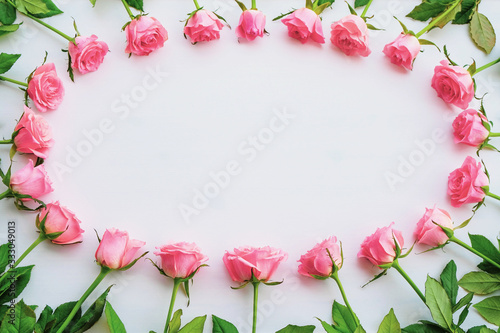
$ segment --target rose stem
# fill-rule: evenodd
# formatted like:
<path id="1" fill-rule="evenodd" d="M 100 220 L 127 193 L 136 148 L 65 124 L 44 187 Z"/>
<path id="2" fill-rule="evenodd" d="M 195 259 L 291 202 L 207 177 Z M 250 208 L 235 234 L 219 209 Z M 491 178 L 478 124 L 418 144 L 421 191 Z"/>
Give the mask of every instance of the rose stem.
<path id="1" fill-rule="evenodd" d="M 491 264 L 500 269 L 500 264 L 496 262 L 491 259 L 473 248 L 467 244 L 458 239 L 454 236 L 453 236 L 449 238 L 449 241 L 453 242 L 459 245 L 473 253 L 480 257 Z"/>
<path id="2" fill-rule="evenodd" d="M 256 4 L 256 0 L 252 0 L 252 5 L 251 9 L 253 10 L 257 10 Z"/>
<path id="3" fill-rule="evenodd" d="M 4 76 L 0 76 L 0 81 L 5 81 L 13 83 L 24 87 L 28 87 L 28 84 L 24 82 L 23 82 L 8 78 Z"/>
<path id="4" fill-rule="evenodd" d="M 132 21 L 135 18 L 129 6 L 126 2 L 125 0 L 122 0 L 122 2 L 128 14 Z"/>
<path id="5" fill-rule="evenodd" d="M 253 297 L 253 318 L 252 333 L 255 333 L 256 331 L 257 318 L 258 298 L 258 289 L 260 282 L 261 281 L 255 281 L 257 282 L 252 282 L 254 288 Z"/>
<path id="6" fill-rule="evenodd" d="M 499 196 L 488 191 L 488 192 L 485 193 L 486 195 L 495 199 L 500 200 L 500 196 Z"/>
<path id="7" fill-rule="evenodd" d="M 361 18 L 364 18 L 367 13 L 368 10 L 373 1 L 374 0 L 370 0 L 365 7 L 361 15 Z"/>
<path id="8" fill-rule="evenodd" d="M 197 10 L 201 8 L 200 7 L 197 0 L 193 0 L 193 1 L 195 5 Z"/>
<path id="9" fill-rule="evenodd" d="M 399 264 L 398 260 L 397 259 L 393 261 L 392 267 L 393 267 L 397 270 L 410 285 L 418 295 L 424 303 L 425 304 L 426 304 L 426 300 L 424 295 L 423 294 L 416 285 L 402 268 Z"/>
<path id="10" fill-rule="evenodd" d="M 8 197 L 12 196 L 12 192 L 9 188 L 8 190 L 4 191 L 6 192 L 0 193 L 0 200 L 5 198 Z"/>
<path id="11" fill-rule="evenodd" d="M 500 58 L 497 59 L 480 67 L 475 70 L 474 75 L 494 65 L 500 62 Z"/>
<path id="12" fill-rule="evenodd" d="M 169 329 L 169 325 L 173 310 L 175 302 L 178 289 L 182 281 L 178 278 L 174 278 L 174 283 L 168 313 L 164 330 L 164 333 L 167 333 Z"/>
<path id="13" fill-rule="evenodd" d="M 351 313 L 358 326 L 360 325 L 359 321 L 357 317 L 351 307 L 347 299 L 345 292 L 338 276 L 338 272 L 336 272 L 331 276 L 333 280 L 334 279 L 338 286 L 345 304 L 348 309 Z"/>
<path id="14" fill-rule="evenodd" d="M 461 0 L 456 0 L 450 7 L 437 18 L 433 19 L 427 26 L 415 35 L 418 38 L 435 26 L 437 22 L 438 22 L 443 18 L 446 16 L 456 8 L 461 2 Z"/>

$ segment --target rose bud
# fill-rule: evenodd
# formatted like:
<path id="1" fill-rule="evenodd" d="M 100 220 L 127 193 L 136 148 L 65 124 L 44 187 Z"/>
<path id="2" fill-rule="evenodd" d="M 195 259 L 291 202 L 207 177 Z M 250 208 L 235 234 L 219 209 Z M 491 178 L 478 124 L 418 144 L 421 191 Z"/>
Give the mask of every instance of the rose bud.
<path id="1" fill-rule="evenodd" d="M 404 244 L 404 240 L 400 231 L 391 229 L 394 222 L 389 225 L 389 226 L 381 228 L 377 228 L 376 232 L 370 236 L 366 237 L 361 245 L 361 249 L 358 253 L 358 258 L 366 258 L 373 264 L 379 267 L 383 265 L 392 264 L 396 258 L 397 255 L 396 250 L 397 246 L 401 249 Z"/>
<path id="2" fill-rule="evenodd" d="M 106 230 L 95 253 L 95 257 L 99 265 L 117 270 L 122 270 L 130 268 L 138 259 L 133 260 L 138 250 L 145 245 L 145 242 L 129 238 L 128 232 L 113 228 Z"/>
<path id="3" fill-rule="evenodd" d="M 436 66 L 434 70 L 434 74 L 432 79 L 431 86 L 436 90 L 438 97 L 442 98 L 447 103 L 452 104 L 462 109 L 466 109 L 474 97 L 474 83 L 470 74 L 466 69 L 459 66 L 450 66 L 447 60 L 442 60 L 441 65 Z"/>
<path id="4" fill-rule="evenodd" d="M 152 52 L 164 46 L 164 42 L 168 40 L 168 34 L 166 30 L 156 18 L 147 16 L 140 16 L 133 20 L 126 26 L 125 30 L 127 38 L 127 46 L 125 50 L 126 53 L 132 53 L 139 56 L 149 55 Z"/>
<path id="5" fill-rule="evenodd" d="M 169 244 L 160 247 L 156 247 L 159 251 L 154 252 L 154 254 L 160 257 L 161 263 L 159 266 L 166 275 L 172 278 L 177 278 L 186 279 L 196 272 L 202 265 L 202 264 L 208 260 L 208 257 L 202 254 L 200 248 L 194 243 L 181 242 L 177 243 Z"/>
<path id="6" fill-rule="evenodd" d="M 364 20 L 356 15 L 349 15 L 331 25 L 331 42 L 345 54 L 349 56 L 354 55 L 359 55 L 365 57 L 372 53 L 368 47 L 368 29 Z"/>
<path id="7" fill-rule="evenodd" d="M 78 70 L 82 75 L 91 72 L 96 71 L 102 63 L 106 54 L 108 53 L 108 45 L 104 42 L 97 40 L 97 35 L 93 35 L 89 37 L 78 36 L 75 40 L 76 45 L 70 41 L 68 49 L 71 59 L 71 67 Z"/>
<path id="8" fill-rule="evenodd" d="M 389 58 L 392 63 L 396 65 L 401 66 L 409 70 L 412 70 L 414 60 L 420 51 L 420 43 L 416 37 L 410 34 L 404 34 L 402 33 L 392 42 L 384 46 L 383 53 Z"/>
<path id="9" fill-rule="evenodd" d="M 477 203 L 482 201 L 487 193 L 481 188 L 489 185 L 489 180 L 482 168 L 481 163 L 476 161 L 473 157 L 468 156 L 465 160 L 461 167 L 453 171 L 448 178 L 448 195 L 450 196 L 452 207 L 458 207 L 468 203 Z"/>
<path id="10" fill-rule="evenodd" d="M 306 8 L 302 8 L 296 10 L 281 20 L 287 27 L 289 36 L 298 40 L 304 44 L 310 39 L 318 43 L 325 43 L 325 39 L 323 33 L 320 17 L 313 10 Z"/>
<path id="11" fill-rule="evenodd" d="M 239 23 L 236 29 L 236 34 L 238 38 L 242 38 L 247 40 L 252 41 L 257 37 L 263 37 L 265 29 L 266 19 L 265 15 L 261 11 L 255 10 L 246 10 L 242 12 L 240 18 Z"/>
<path id="12" fill-rule="evenodd" d="M 453 228 L 451 217 L 447 211 L 435 207 L 431 209 L 426 208 L 426 211 L 423 217 L 418 221 L 414 235 L 418 243 L 436 247 L 443 245 L 447 242 L 449 238 L 447 234 L 443 231 L 442 227 L 449 229 Z"/>
<path id="13" fill-rule="evenodd" d="M 189 18 L 184 29 L 184 34 L 190 38 L 192 43 L 194 44 L 198 42 L 215 40 L 220 38 L 220 32 L 223 28 L 223 24 L 213 12 L 207 10 L 201 9 L 196 12 L 191 18 Z"/>
<path id="14" fill-rule="evenodd" d="M 43 164 L 35 167 L 33 161 L 30 159 L 24 167 L 13 174 L 10 180 L 10 187 L 13 192 L 23 195 L 28 195 L 35 199 L 37 199 L 42 196 L 53 191 L 52 184 L 47 174 Z M 21 201 L 29 201 L 30 199 L 26 198 L 22 198 Z"/>
<path id="15" fill-rule="evenodd" d="M 42 116 L 36 115 L 32 110 L 25 106 L 23 115 L 16 126 L 14 131 L 18 132 L 14 139 L 14 143 L 18 152 L 32 154 L 43 159 L 47 158 L 48 150 L 54 143 L 50 126 Z"/>
<path id="16" fill-rule="evenodd" d="M 71 244 L 82 242 L 83 238 L 81 234 L 85 231 L 80 228 L 81 222 L 72 211 L 63 206 L 57 201 L 56 202 L 47 204 L 45 208 L 43 208 L 37 218 L 37 227 L 45 234 L 49 236 L 49 238 L 53 243 L 62 245 Z M 51 234 L 57 234 L 61 233 L 52 239 Z"/>
<path id="17" fill-rule="evenodd" d="M 302 255 L 298 261 L 300 264 L 297 271 L 302 275 L 315 278 L 328 278 L 336 271 L 342 267 L 343 259 L 342 259 L 340 247 L 337 243 L 337 238 L 333 236 L 317 244 L 310 250 L 306 254 Z M 333 264 L 336 266 L 334 270 Z"/>
<path id="18" fill-rule="evenodd" d="M 475 110 L 471 109 L 466 110 L 461 112 L 455 119 L 452 125 L 453 128 L 454 140 L 455 143 L 463 143 L 472 146 L 476 147 L 481 145 L 488 138 L 490 131 L 483 126 L 483 121 L 486 122 L 488 121 L 484 115 Z"/>
<path id="19" fill-rule="evenodd" d="M 59 106 L 63 99 L 64 93 L 64 88 L 60 79 L 57 75 L 54 63 L 47 63 L 37 68 L 34 72 L 28 83 L 27 94 L 34 103 L 37 109 L 41 112 L 45 112 L 48 110 L 55 110 Z"/>
<path id="20" fill-rule="evenodd" d="M 247 247 L 235 248 L 233 252 L 226 251 L 223 257 L 223 261 L 230 276 L 233 281 L 244 283 L 252 280 L 252 272 L 254 278 L 259 281 L 267 282 L 277 269 L 281 261 L 285 261 L 288 255 L 281 250 L 267 246 L 258 248 L 254 247 Z"/>

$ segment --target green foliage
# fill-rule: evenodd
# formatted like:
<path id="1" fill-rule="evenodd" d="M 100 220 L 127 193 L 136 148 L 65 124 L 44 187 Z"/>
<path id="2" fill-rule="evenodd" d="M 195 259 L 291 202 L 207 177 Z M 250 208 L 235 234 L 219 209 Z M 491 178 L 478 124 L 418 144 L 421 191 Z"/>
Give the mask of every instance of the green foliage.
<path id="1" fill-rule="evenodd" d="M 492 242 L 485 237 L 481 235 L 477 235 L 469 234 L 470 239 L 472 248 L 477 251 L 499 264 L 500 264 L 500 252 L 495 246 Z M 489 273 L 500 273 L 500 270 L 495 266 L 486 261 L 484 261 L 478 265 L 479 268 Z"/>
<path id="2" fill-rule="evenodd" d="M 313 333 L 315 329 L 315 326 L 311 325 L 304 326 L 288 325 L 286 327 L 276 332 L 277 333 Z"/>
<path id="3" fill-rule="evenodd" d="M 389 312 L 384 318 L 379 327 L 377 333 L 400 333 L 401 329 L 400 324 L 396 317 L 393 309 L 391 308 Z"/>
<path id="4" fill-rule="evenodd" d="M 231 323 L 225 320 L 214 315 L 212 315 L 213 328 L 212 333 L 238 333 L 238 331 L 236 327 Z"/>
<path id="5" fill-rule="evenodd" d="M 494 296 L 485 299 L 478 303 L 473 305 L 480 314 L 485 319 L 489 322 L 497 326 L 500 326 L 500 296 Z"/>
<path id="6" fill-rule="evenodd" d="M 125 327 L 123 323 L 111 305 L 108 301 L 106 301 L 105 312 L 106 319 L 109 327 L 110 333 L 126 333 L 126 331 Z"/>
<path id="7" fill-rule="evenodd" d="M 25 304 L 23 300 L 21 300 L 14 306 L 14 311 L 13 315 L 8 312 L 5 314 L 0 326 L 0 332 L 5 333 L 32 333 L 36 322 L 36 316 L 33 308 Z"/>
<path id="8" fill-rule="evenodd" d="M 443 286 L 436 280 L 428 276 L 425 286 L 425 293 L 426 303 L 431 313 L 433 319 L 441 326 L 445 328 L 452 329 L 454 325 L 453 324 L 453 318 L 451 301 L 448 297 L 447 293 Z"/>
<path id="9" fill-rule="evenodd" d="M 4 25 L 9 25 L 13 24 L 16 18 L 16 8 L 10 4 L 10 3 L 5 0 L 0 0 L 0 22 Z"/>
<path id="10" fill-rule="evenodd" d="M 9 275 L 2 282 L 0 286 L 0 304 L 4 304 L 10 301 L 16 299 L 20 295 L 27 285 L 30 279 L 32 270 L 35 265 L 29 265 L 31 266 L 17 267 L 11 271 L 5 274 Z"/>
<path id="11" fill-rule="evenodd" d="M 13 54 L 1 53 L 0 56 L 0 74 L 4 74 L 6 72 L 11 69 L 11 68 L 19 58 L 22 54 Z"/>
<path id="12" fill-rule="evenodd" d="M 355 0 L 354 7 L 356 8 L 364 6 L 368 4 L 369 0 Z"/>
<path id="13" fill-rule="evenodd" d="M 64 13 L 50 0 L 15 0 L 16 9 L 25 14 L 29 14 L 37 18 L 45 18 L 53 16 L 59 14 Z"/>
<path id="14" fill-rule="evenodd" d="M 470 23 L 470 34 L 476 46 L 482 50 L 488 55 L 496 44 L 496 35 L 493 27 L 491 23 L 486 16 L 480 13 L 475 12 L 472 16 Z"/>
<path id="15" fill-rule="evenodd" d="M 486 295 L 500 289 L 500 274 L 491 274 L 484 272 L 471 272 L 466 274 L 462 277 L 458 283 L 461 287 L 470 292 L 475 294 L 482 295 Z"/>

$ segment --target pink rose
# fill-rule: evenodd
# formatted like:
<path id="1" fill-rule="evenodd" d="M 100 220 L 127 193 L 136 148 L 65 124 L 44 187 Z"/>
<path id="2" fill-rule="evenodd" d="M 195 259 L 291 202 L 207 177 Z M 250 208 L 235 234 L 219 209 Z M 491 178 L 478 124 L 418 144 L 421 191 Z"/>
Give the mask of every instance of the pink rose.
<path id="1" fill-rule="evenodd" d="M 312 10 L 307 8 L 302 8 L 296 10 L 281 20 L 288 28 L 288 35 L 293 38 L 297 39 L 303 44 L 307 42 L 309 38 L 318 43 L 325 43 L 325 39 L 323 33 L 320 17 Z"/>
<path id="2" fill-rule="evenodd" d="M 333 267 L 332 258 L 337 268 L 341 268 L 342 264 L 342 258 L 340 248 L 337 242 L 337 238 L 333 236 L 317 244 L 310 250 L 306 254 L 302 255 L 298 261 L 300 264 L 298 268 L 298 272 L 303 275 L 309 277 L 329 277 L 333 272 Z"/>
<path id="3" fill-rule="evenodd" d="M 202 254 L 200 248 L 194 243 L 179 242 L 177 243 L 164 245 L 160 247 L 156 247 L 159 251 L 153 253 L 161 258 L 161 264 L 160 266 L 166 275 L 172 278 L 178 278 L 185 279 L 195 272 L 202 264 L 208 260 L 208 257 Z"/>
<path id="4" fill-rule="evenodd" d="M 23 115 L 13 131 L 19 131 L 14 139 L 14 143 L 18 152 L 25 153 L 30 153 L 36 156 L 44 159 L 47 158 L 48 149 L 53 146 L 54 141 L 52 138 L 51 128 L 45 119 L 39 115 L 35 115 L 32 110 L 25 106 Z"/>
<path id="5" fill-rule="evenodd" d="M 383 52 L 386 56 L 390 58 L 391 63 L 400 66 L 404 67 L 407 69 L 412 70 L 414 60 L 420 51 L 420 43 L 416 37 L 410 34 L 405 34 L 401 33 L 392 43 L 385 45 Z"/>
<path id="6" fill-rule="evenodd" d="M 192 43 L 194 44 L 198 42 L 215 40 L 220 38 L 220 32 L 223 27 L 222 23 L 213 12 L 207 10 L 201 9 L 196 12 L 187 22 L 184 28 L 184 34 L 190 37 Z"/>
<path id="7" fill-rule="evenodd" d="M 379 228 L 378 227 L 375 233 L 370 236 L 366 237 L 361 245 L 361 249 L 358 253 L 358 258 L 367 258 L 373 265 L 379 266 L 392 263 L 396 258 L 396 241 L 400 249 L 404 244 L 404 240 L 400 231 L 391 229 L 394 222 L 387 227 Z"/>
<path id="8" fill-rule="evenodd" d="M 149 55 L 152 52 L 164 46 L 164 42 L 168 40 L 168 34 L 166 30 L 156 18 L 147 16 L 141 16 L 138 18 L 133 20 L 126 26 L 125 30 L 127 38 L 127 46 L 125 50 L 126 53 L 132 53 L 139 56 Z"/>
<path id="9" fill-rule="evenodd" d="M 37 199 L 42 196 L 53 191 L 52 184 L 47 174 L 43 164 L 35 167 L 33 161 L 30 159 L 24 167 L 13 174 L 10 180 L 10 188 L 16 193 L 23 195 L 28 195 L 35 199 Z M 22 201 L 27 201 L 31 199 L 23 198 Z"/>
<path id="10" fill-rule="evenodd" d="M 256 10 L 246 10 L 242 12 L 240 18 L 239 23 L 236 29 L 236 33 L 237 37 L 246 39 L 252 41 L 257 37 L 263 37 L 266 22 L 266 18 L 264 14 L 260 11 Z"/>
<path id="11" fill-rule="evenodd" d="M 453 128 L 454 140 L 455 143 L 463 143 L 468 145 L 477 147 L 481 145 L 488 137 L 490 133 L 488 129 L 487 130 L 483 124 L 483 121 L 487 122 L 487 119 L 481 114 L 477 111 L 472 109 L 467 109 L 459 114 L 455 119 L 452 125 Z"/>
<path id="12" fill-rule="evenodd" d="M 238 282 L 246 282 L 252 280 L 252 273 L 257 280 L 265 282 L 269 280 L 278 267 L 280 262 L 287 259 L 287 254 L 281 250 L 267 246 L 258 248 L 252 247 L 247 247 L 235 248 L 232 253 L 227 251 L 226 252 L 223 257 L 223 261 L 233 281 Z"/>
<path id="13" fill-rule="evenodd" d="M 331 42 L 336 46 L 344 53 L 349 56 L 354 55 L 359 55 L 365 57 L 372 53 L 368 47 L 368 29 L 364 20 L 356 15 L 349 15 L 331 25 Z"/>
<path id="14" fill-rule="evenodd" d="M 87 74 L 85 73 L 96 71 L 104 60 L 104 58 L 108 51 L 108 45 L 104 42 L 98 40 L 96 34 L 89 37 L 78 36 L 75 41 L 76 45 L 70 41 L 68 49 L 71 59 L 71 64 L 72 68 L 77 69 L 82 74 Z"/>
<path id="15" fill-rule="evenodd" d="M 489 185 L 489 180 L 482 168 L 481 163 L 476 161 L 473 157 L 468 156 L 465 160 L 461 167 L 453 171 L 448 178 L 448 195 L 450 195 L 452 206 L 459 207 L 467 203 L 474 203 L 481 202 L 485 196 L 485 191 L 481 188 Z"/>
<path id="16" fill-rule="evenodd" d="M 446 243 L 449 238 L 440 226 L 450 229 L 453 228 L 451 217 L 447 211 L 435 207 L 431 209 L 426 208 L 426 211 L 423 217 L 418 222 L 414 234 L 418 243 L 436 247 Z"/>
<path id="17" fill-rule="evenodd" d="M 470 74 L 467 70 L 459 66 L 450 66 L 447 60 L 443 60 L 440 67 L 439 65 L 435 67 L 431 85 L 436 90 L 438 97 L 443 99 L 446 103 L 452 104 L 462 109 L 466 109 L 474 96 L 474 83 Z"/>
<path id="18" fill-rule="evenodd" d="M 64 93 L 64 88 L 60 79 L 57 75 L 54 63 L 47 63 L 37 68 L 28 83 L 27 91 L 30 98 L 34 103 L 37 109 L 41 112 L 45 112 L 48 110 L 55 110 L 59 106 L 63 99 Z"/>
<path id="19" fill-rule="evenodd" d="M 145 242 L 129 238 L 128 232 L 113 228 L 106 230 L 96 251 L 95 257 L 99 265 L 114 269 L 122 269 L 132 263 L 138 250 L 145 245 Z"/>
<path id="20" fill-rule="evenodd" d="M 62 245 L 71 244 L 82 242 L 83 238 L 81 234 L 85 231 L 80 228 L 80 221 L 72 211 L 63 206 L 57 201 L 56 202 L 48 204 L 41 211 L 37 219 L 37 226 L 40 230 L 40 223 L 45 219 L 44 227 L 42 231 L 46 234 L 50 235 L 50 234 L 63 232 L 60 235 L 50 240 L 54 243 Z"/>

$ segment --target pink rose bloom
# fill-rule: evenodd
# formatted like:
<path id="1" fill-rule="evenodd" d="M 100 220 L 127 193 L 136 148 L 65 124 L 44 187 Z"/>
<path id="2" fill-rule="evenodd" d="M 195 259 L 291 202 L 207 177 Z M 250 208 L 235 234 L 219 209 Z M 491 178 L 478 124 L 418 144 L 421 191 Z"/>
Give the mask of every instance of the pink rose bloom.
<path id="1" fill-rule="evenodd" d="M 388 264 L 390 264 L 395 260 L 396 254 L 396 241 L 401 249 L 404 244 L 404 240 L 400 231 L 391 229 L 394 222 L 389 225 L 389 226 L 381 228 L 377 228 L 376 232 L 370 236 L 366 237 L 361 245 L 361 249 L 358 254 L 358 258 L 366 258 L 373 264 L 377 266 Z"/>
<path id="2" fill-rule="evenodd" d="M 236 29 L 236 33 L 237 37 L 246 39 L 252 41 L 257 37 L 263 37 L 264 32 L 265 28 L 266 18 L 264 14 L 260 11 L 256 10 L 246 10 L 242 12 L 240 18 L 239 23 Z"/>
<path id="3" fill-rule="evenodd" d="M 488 129 L 487 130 L 483 124 L 483 121 L 487 121 L 486 117 L 485 117 L 477 111 L 472 109 L 467 109 L 459 114 L 455 119 L 452 125 L 453 128 L 454 140 L 455 143 L 463 143 L 472 146 L 476 147 L 481 145 L 488 137 L 490 133 Z"/>
<path id="4" fill-rule="evenodd" d="M 481 163 L 476 161 L 473 157 L 468 156 L 465 160 L 461 167 L 453 171 L 448 178 L 448 195 L 450 195 L 452 206 L 459 207 L 464 204 L 481 202 L 485 196 L 485 191 L 481 188 L 489 185 L 489 180 L 482 168 Z"/>
<path id="5" fill-rule="evenodd" d="M 154 252 L 154 254 L 160 257 L 161 263 L 160 267 L 166 275 L 172 278 L 178 278 L 185 279 L 195 272 L 202 264 L 208 260 L 208 257 L 202 254 L 200 248 L 194 243 L 180 242 L 178 243 L 164 245 L 160 247 L 156 247 L 159 251 Z"/>
<path id="6" fill-rule="evenodd" d="M 35 199 L 37 199 L 42 196 L 53 191 L 52 184 L 47 174 L 43 164 L 35 167 L 33 161 L 30 159 L 25 167 L 24 167 L 13 174 L 10 180 L 10 188 L 16 193 L 23 195 L 28 195 Z M 29 201 L 30 199 L 25 198 L 21 201 Z"/>
<path id="7" fill-rule="evenodd" d="M 68 49 L 71 59 L 71 64 L 72 68 L 77 69 L 82 74 L 95 71 L 97 70 L 103 61 L 105 56 L 108 52 L 108 45 L 104 42 L 98 40 L 96 34 L 89 37 L 80 36 L 76 37 L 76 45 L 70 41 Z"/>
<path id="8" fill-rule="evenodd" d="M 164 46 L 164 42 L 168 40 L 168 35 L 167 31 L 156 18 L 147 16 L 141 16 L 138 18 L 133 20 L 126 26 L 125 30 L 127 38 L 127 46 L 125 50 L 126 53 L 132 53 L 139 56 L 149 55 L 152 52 Z"/>
<path id="9" fill-rule="evenodd" d="M 215 40 L 220 38 L 220 32 L 223 28 L 223 24 L 213 12 L 207 10 L 201 9 L 196 12 L 187 22 L 186 26 L 184 28 L 184 34 L 190 37 L 192 43 L 194 44 L 198 42 Z"/>
<path id="10" fill-rule="evenodd" d="M 446 103 L 452 104 L 462 109 L 466 109 L 474 96 L 474 83 L 470 74 L 466 69 L 459 66 L 450 66 L 447 60 L 443 60 L 440 67 L 439 65 L 435 67 L 431 85 L 436 90 L 438 97 L 443 99 Z"/>
<path id="11" fill-rule="evenodd" d="M 296 10 L 281 20 L 288 28 L 288 35 L 293 38 L 298 39 L 302 44 L 306 43 L 310 39 L 318 43 L 325 43 L 325 39 L 323 33 L 320 17 L 312 10 L 307 8 L 302 8 Z"/>
<path id="12" fill-rule="evenodd" d="M 96 260 L 101 266 L 105 266 L 112 269 L 121 269 L 132 263 L 138 250 L 145 245 L 145 242 L 129 238 L 128 232 L 113 228 L 106 230 L 96 251 L 95 256 Z"/>
<path id="13" fill-rule="evenodd" d="M 32 154 L 43 159 L 47 158 L 48 149 L 53 146 L 54 141 L 52 137 L 51 128 L 45 119 L 40 115 L 36 115 L 32 110 L 25 106 L 23 115 L 13 131 L 19 131 L 14 139 L 14 143 L 18 152 Z"/>
<path id="14" fill-rule="evenodd" d="M 400 66 L 404 67 L 409 70 L 412 70 L 413 63 L 420 51 L 420 44 L 417 38 L 410 34 L 405 34 L 401 33 L 392 43 L 385 45 L 383 52 L 386 56 L 390 58 L 391 63 Z"/>
<path id="15" fill-rule="evenodd" d="M 336 46 L 344 53 L 349 56 L 354 55 L 359 55 L 365 57 L 372 53 L 368 47 L 368 29 L 364 20 L 356 15 L 349 15 L 331 25 L 331 42 Z"/>
<path id="16" fill-rule="evenodd" d="M 233 281 L 238 282 L 246 282 L 252 280 L 252 271 L 255 278 L 260 281 L 268 281 L 277 269 L 281 261 L 285 261 L 288 257 L 286 253 L 281 250 L 267 246 L 258 248 L 252 247 L 247 247 L 235 248 L 232 253 L 227 251 L 226 252 L 223 257 L 223 261 Z"/>
<path id="17" fill-rule="evenodd" d="M 47 204 L 46 208 L 42 209 L 37 219 L 37 227 L 40 228 L 40 222 L 46 217 L 43 233 L 48 234 L 63 232 L 59 236 L 51 240 L 53 243 L 62 245 L 71 244 L 82 242 L 83 238 L 81 234 L 85 231 L 80 228 L 80 221 L 72 211 L 63 206 L 57 201 L 53 203 Z"/>
<path id="18" fill-rule="evenodd" d="M 41 112 L 45 112 L 48 110 L 55 110 L 59 106 L 63 99 L 64 93 L 64 88 L 60 79 L 57 75 L 54 63 L 47 63 L 37 68 L 32 77 L 28 83 L 27 91 L 30 98 L 34 103 L 37 109 Z"/>
<path id="19" fill-rule="evenodd" d="M 446 243 L 449 238 L 440 226 L 450 229 L 453 228 L 451 217 L 447 211 L 435 207 L 431 209 L 426 208 L 426 211 L 423 217 L 418 221 L 414 235 L 418 243 L 436 247 Z"/>
<path id="20" fill-rule="evenodd" d="M 297 271 L 302 275 L 309 277 L 315 277 L 315 276 L 327 278 L 333 273 L 333 266 L 332 259 L 337 267 L 341 268 L 342 264 L 342 260 L 340 248 L 337 242 L 337 238 L 333 236 L 317 244 L 310 250 L 306 254 L 302 255 L 298 261 L 300 264 Z M 328 255 L 327 248 L 330 253 Z"/>

